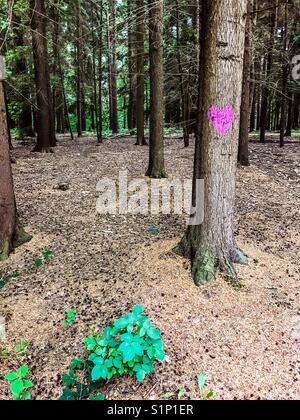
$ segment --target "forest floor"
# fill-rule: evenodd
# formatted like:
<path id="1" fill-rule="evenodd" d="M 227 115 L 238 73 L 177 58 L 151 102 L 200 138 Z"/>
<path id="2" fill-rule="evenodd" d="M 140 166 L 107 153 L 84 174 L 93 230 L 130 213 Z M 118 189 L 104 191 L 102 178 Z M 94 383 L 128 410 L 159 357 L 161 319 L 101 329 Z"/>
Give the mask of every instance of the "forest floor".
<path id="1" fill-rule="evenodd" d="M 189 262 L 171 252 L 185 231 L 185 218 L 177 216 L 104 216 L 96 213 L 96 184 L 103 176 L 117 179 L 119 170 L 128 169 L 131 178 L 140 177 L 147 165 L 148 149 L 135 146 L 133 137 L 108 138 L 100 147 L 91 137 L 74 142 L 61 138 L 54 154 L 31 154 L 32 144 L 16 145 L 13 155 L 17 161 L 13 166 L 19 212 L 28 232 L 33 235 L 32 241 L 16 250 L 9 260 L 0 266 L 0 277 L 19 268 L 22 275 L 9 281 L 0 291 L 0 314 L 7 319 L 7 338 L 2 344 L 10 349 L 22 340 L 29 341 L 28 361 L 34 384 L 33 397 L 37 399 L 57 399 L 61 393 L 60 376 L 65 373 L 72 358 L 82 353 L 82 340 L 95 327 L 101 328 L 131 310 L 135 304 L 141 304 L 156 326 L 161 329 L 168 361 L 157 365 L 156 372 L 140 384 L 126 376 L 103 387 L 108 399 L 158 399 L 184 388 L 184 399 L 198 398 L 197 375 L 202 371 L 207 372 L 208 388 L 215 391 L 218 399 L 298 399 L 300 395 L 300 277 L 299 196 L 300 156 L 299 139 L 291 139 L 283 150 L 272 142 L 262 146 L 256 142 L 251 143 L 251 167 L 239 168 L 236 231 L 238 244 L 249 255 L 249 265 L 237 267 L 243 288 L 236 290 L 220 276 L 212 283 L 198 289 L 191 279 Z M 182 139 L 167 137 L 166 142 L 166 158 L 168 174 L 172 178 L 190 179 L 192 173 L 193 148 L 183 149 Z M 55 253 L 48 263 L 31 272 L 28 268 L 43 251 L 50 248 Z M 77 320 L 72 329 L 64 328 L 61 323 L 67 309 L 77 309 Z M 6 381 L 0 380 L 0 400 L 8 397 L 9 392 Z M 60 181 L 71 186 L 66 192 L 54 188 Z M 13 367 L 8 362 L 0 367 L 0 376 Z M 160 229 L 158 236 L 146 233 L 151 226 Z"/>

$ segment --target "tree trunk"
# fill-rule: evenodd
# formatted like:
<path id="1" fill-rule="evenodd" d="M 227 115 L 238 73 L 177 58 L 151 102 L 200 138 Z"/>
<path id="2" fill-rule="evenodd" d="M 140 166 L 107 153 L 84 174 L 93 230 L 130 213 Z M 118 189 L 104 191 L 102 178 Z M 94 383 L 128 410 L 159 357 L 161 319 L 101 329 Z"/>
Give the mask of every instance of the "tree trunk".
<path id="1" fill-rule="evenodd" d="M 37 143 L 34 149 L 35 152 L 49 152 L 51 147 L 56 145 L 54 120 L 54 116 L 50 83 L 48 53 L 46 33 L 46 18 L 44 4 L 44 0 L 30 0 L 30 5 L 32 13 L 31 20 L 32 41 L 35 73 L 36 92 L 37 104 L 37 109 L 36 113 L 37 117 L 36 125 L 37 133 Z"/>
<path id="2" fill-rule="evenodd" d="M 128 117 L 128 127 L 129 131 L 133 131 L 136 127 L 136 73 L 136 42 L 135 37 L 136 33 L 133 29 L 134 21 L 133 17 L 133 13 L 132 0 L 127 0 L 128 16 L 128 72 L 129 86 Z"/>
<path id="3" fill-rule="evenodd" d="M 238 161 L 241 165 L 245 166 L 249 166 L 249 131 L 250 109 L 250 79 L 252 59 L 252 35 L 253 15 L 252 17 L 253 9 L 253 0 L 248 0 L 247 15 L 246 31 L 245 40 L 245 48 L 243 70 L 242 95 L 241 110 L 240 127 L 239 142 Z"/>
<path id="4" fill-rule="evenodd" d="M 144 99 L 145 101 L 144 92 L 144 31 L 145 33 L 144 22 L 145 13 L 144 8 L 144 0 L 136 0 L 136 49 L 137 55 L 136 59 L 137 79 L 136 102 L 136 114 L 137 136 L 137 143 L 135 144 L 142 146 L 147 144 L 145 140 L 144 129 Z"/>
<path id="5" fill-rule="evenodd" d="M 76 5 L 76 24 L 77 28 L 76 51 L 76 92 L 77 100 L 76 98 L 77 116 L 77 134 L 78 138 L 82 137 L 83 133 L 83 103 L 82 80 L 82 60 L 83 56 L 82 39 L 82 25 L 81 4 L 81 0 L 77 0 Z"/>
<path id="6" fill-rule="evenodd" d="M 150 65 L 150 147 L 149 166 L 146 175 L 153 178 L 166 178 L 164 158 L 164 137 L 163 133 L 164 123 L 164 104 L 164 83 L 163 52 L 163 0 L 149 0 L 149 43 Z"/>
<path id="7" fill-rule="evenodd" d="M 117 84 L 117 57 L 116 53 L 117 39 L 116 20 L 117 4 L 116 0 L 110 0 L 111 10 L 111 27 L 109 31 L 109 43 L 110 47 L 108 53 L 110 56 L 110 50 L 111 48 L 110 67 L 109 71 L 110 75 L 110 127 L 114 135 L 115 134 L 119 133 L 118 110 Z"/>
<path id="8" fill-rule="evenodd" d="M 22 83 L 22 94 L 18 99 L 21 104 L 21 109 L 17 124 L 18 129 L 20 138 L 24 140 L 24 137 L 36 137 L 32 125 L 32 118 L 31 105 L 29 101 L 30 95 L 30 89 L 27 83 Z M 21 23 L 21 18 L 15 12 L 15 4 L 12 4 L 10 0 L 10 6 L 12 9 L 12 31 L 15 36 L 14 43 L 15 47 L 24 48 L 25 44 L 24 39 L 25 31 L 23 26 Z M 21 78 L 26 74 L 27 68 L 27 64 L 25 56 L 20 56 L 16 61 L 14 69 L 14 75 Z"/>
<path id="9" fill-rule="evenodd" d="M 1 168 L 0 175 L 0 254 L 0 261 L 3 261 L 8 258 L 9 254 L 14 248 L 14 247 L 30 240 L 32 238 L 25 233 L 20 224 L 18 219 L 14 192 L 9 150 L 7 121 L 5 103 L 3 82 L 0 81 L 0 164 Z"/>
<path id="10" fill-rule="evenodd" d="M 195 154 L 194 187 L 193 202 L 196 207 L 196 180 L 204 179 L 204 220 L 202 224 L 190 226 L 179 246 L 179 252 L 192 259 L 192 272 L 196 284 L 200 285 L 213 279 L 216 268 L 220 268 L 229 279 L 236 281 L 237 276 L 233 263 L 246 263 L 247 259 L 243 253 L 237 248 L 234 236 L 234 217 L 237 159 L 242 87 L 247 0 L 241 0 L 237 2 L 233 0 L 202 0 L 202 7 L 201 44 L 199 86 L 199 104 L 198 129 Z M 197 211 L 201 212 L 197 205 Z"/>
<path id="11" fill-rule="evenodd" d="M 269 0 L 270 10 L 270 30 L 268 48 L 269 50 L 267 56 L 266 76 L 265 85 L 262 92 L 262 96 L 260 116 L 260 142 L 265 144 L 266 138 L 265 139 L 268 116 L 268 109 L 269 99 L 270 93 L 268 85 L 272 69 L 273 63 L 273 57 L 274 37 L 276 29 L 277 23 L 277 18 L 278 0 L 276 0 L 275 8 L 274 5 L 274 1 L 275 0 Z"/>

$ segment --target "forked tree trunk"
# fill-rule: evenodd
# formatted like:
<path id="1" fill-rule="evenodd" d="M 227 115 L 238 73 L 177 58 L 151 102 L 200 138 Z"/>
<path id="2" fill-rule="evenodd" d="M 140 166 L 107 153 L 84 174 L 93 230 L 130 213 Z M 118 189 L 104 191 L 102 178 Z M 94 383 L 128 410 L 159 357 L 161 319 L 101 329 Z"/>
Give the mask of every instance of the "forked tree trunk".
<path id="1" fill-rule="evenodd" d="M 3 261 L 8 258 L 9 254 L 13 249 L 14 247 L 30 240 L 32 238 L 25 233 L 20 224 L 17 215 L 13 184 L 9 150 L 7 121 L 4 94 L 3 84 L 0 80 L 0 168 L 1 166 L 0 175 L 0 261 Z"/>
<path id="2" fill-rule="evenodd" d="M 192 259 L 192 272 L 196 284 L 200 285 L 213 279 L 216 268 L 220 268 L 230 279 L 237 280 L 237 275 L 233 263 L 246 263 L 247 259 L 243 253 L 237 248 L 234 236 L 234 216 L 236 181 L 236 175 L 240 114 L 244 48 L 247 4 L 247 0 L 214 0 L 202 0 L 202 15 L 200 71 L 199 102 L 199 122 L 195 156 L 194 185 L 197 179 L 203 179 L 205 184 L 204 191 L 204 222 L 195 226 L 190 226 L 179 246 L 179 252 Z M 194 204 L 196 204 L 195 195 L 196 191 L 194 186 Z"/>
<path id="3" fill-rule="evenodd" d="M 249 133 L 250 111 L 250 81 L 252 58 L 252 33 L 253 15 L 252 17 L 253 9 L 253 0 L 248 0 L 246 29 L 245 42 L 244 64 L 243 71 L 242 94 L 240 126 L 239 142 L 238 161 L 241 165 L 245 166 L 249 166 Z"/>
<path id="4" fill-rule="evenodd" d="M 49 152 L 51 147 L 56 146 L 54 115 L 50 85 L 48 54 L 46 31 L 46 18 L 44 4 L 44 0 L 30 0 L 31 14 L 31 24 L 35 77 L 37 104 L 37 119 L 36 123 L 37 135 L 37 143 L 34 151 L 39 152 Z"/>
<path id="5" fill-rule="evenodd" d="M 164 117 L 164 80 L 163 57 L 163 0 L 149 0 L 149 34 L 150 64 L 150 147 L 149 166 L 146 175 L 153 178 L 166 178 L 164 158 L 164 138 L 163 133 Z"/>
<path id="6" fill-rule="evenodd" d="M 146 145 L 145 137 L 144 132 L 144 70 L 144 18 L 145 14 L 144 7 L 144 0 L 136 0 L 136 39 L 137 55 L 136 59 L 137 77 L 136 104 L 136 113 L 137 135 L 137 142 L 136 144 L 141 146 Z"/>

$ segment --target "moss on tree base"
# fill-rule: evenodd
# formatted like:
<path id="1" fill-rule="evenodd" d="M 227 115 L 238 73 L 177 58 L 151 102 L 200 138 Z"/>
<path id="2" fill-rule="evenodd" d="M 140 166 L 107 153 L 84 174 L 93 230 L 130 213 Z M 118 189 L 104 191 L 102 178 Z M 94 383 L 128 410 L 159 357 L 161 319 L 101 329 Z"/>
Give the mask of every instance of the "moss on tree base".
<path id="1" fill-rule="evenodd" d="M 159 169 L 151 168 L 146 172 L 146 176 L 147 176 L 154 179 L 161 179 L 168 178 L 166 171 L 163 169 Z"/>
<path id="2" fill-rule="evenodd" d="M 17 224 L 15 237 L 14 246 L 16 247 L 28 242 L 30 242 L 32 238 L 32 236 L 28 234 L 20 224 L 18 220 Z"/>
<path id="3" fill-rule="evenodd" d="M 3 243 L 0 247 L 0 262 L 2 262 L 8 259 L 10 251 L 10 244 L 8 240 L 7 240 L 3 242 Z"/>
<path id="4" fill-rule="evenodd" d="M 196 245 L 191 242 L 191 238 L 186 235 L 174 250 L 174 252 L 180 255 L 191 259 L 192 263 L 192 275 L 196 285 L 199 286 L 212 282 L 218 269 L 219 269 L 229 283 L 233 285 L 239 285 L 238 275 L 234 266 L 234 263 L 243 264 L 247 264 L 248 262 L 246 255 L 238 248 L 234 250 L 231 254 L 227 253 L 217 254 L 213 247 L 208 244 L 201 244 Z"/>

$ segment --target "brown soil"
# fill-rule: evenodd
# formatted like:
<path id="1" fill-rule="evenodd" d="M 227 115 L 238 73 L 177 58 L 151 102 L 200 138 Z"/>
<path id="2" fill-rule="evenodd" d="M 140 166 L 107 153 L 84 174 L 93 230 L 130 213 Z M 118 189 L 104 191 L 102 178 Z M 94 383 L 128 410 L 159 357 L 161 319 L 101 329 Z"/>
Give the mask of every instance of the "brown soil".
<path id="1" fill-rule="evenodd" d="M 107 139 L 100 147 L 90 138 L 71 143 L 61 138 L 54 154 L 41 155 L 30 153 L 32 144 L 18 146 L 12 154 L 17 160 L 14 170 L 16 192 L 20 216 L 33 238 L 31 242 L 17 249 L 10 259 L 0 266 L 0 278 L 18 267 L 22 272 L 21 276 L 8 282 L 0 292 L 0 314 L 7 320 L 7 338 L 2 345 L 11 348 L 22 340 L 30 341 L 27 361 L 35 385 L 32 397 L 38 399 L 57 399 L 61 392 L 60 375 L 65 372 L 72 357 L 81 353 L 83 337 L 96 327 L 103 328 L 106 324 L 130 310 L 135 304 L 141 303 L 156 325 L 161 329 L 166 346 L 167 361 L 157 367 L 156 372 L 141 385 L 129 378 L 113 381 L 104 389 L 108 399 L 146 399 L 163 398 L 165 393 L 174 392 L 183 387 L 186 398 L 197 398 L 197 374 L 203 370 L 207 373 L 209 389 L 213 389 L 219 399 L 298 399 L 300 395 L 300 332 L 299 143 L 291 140 L 283 150 L 274 143 L 263 145 L 251 143 L 251 168 L 239 168 L 236 231 L 239 245 L 249 256 L 249 266 L 237 267 L 243 288 L 236 290 L 219 275 L 213 283 L 201 288 L 195 287 L 190 275 L 189 262 L 171 252 L 185 230 L 185 218 L 176 216 L 106 216 L 96 214 L 96 184 L 103 177 L 118 178 L 118 169 L 128 169 L 131 177 L 141 177 L 147 165 L 148 149 L 134 146 L 134 138 Z M 170 177 L 191 178 L 193 150 L 182 148 L 182 139 L 167 138 L 166 143 L 167 170 Z M 48 247 L 55 253 L 49 264 L 41 267 L 35 272 L 28 272 L 27 268 Z M 67 309 L 77 309 L 77 321 L 72 329 L 63 328 L 61 322 Z M 0 400 L 9 397 L 7 382 L 0 379 Z M 10 362 L 1 360 L 0 375 L 15 367 Z M 53 188 L 60 182 L 71 184 L 69 190 L 61 191 Z M 146 233 L 151 225 L 161 229 L 157 237 Z"/>

